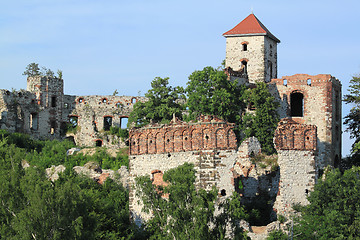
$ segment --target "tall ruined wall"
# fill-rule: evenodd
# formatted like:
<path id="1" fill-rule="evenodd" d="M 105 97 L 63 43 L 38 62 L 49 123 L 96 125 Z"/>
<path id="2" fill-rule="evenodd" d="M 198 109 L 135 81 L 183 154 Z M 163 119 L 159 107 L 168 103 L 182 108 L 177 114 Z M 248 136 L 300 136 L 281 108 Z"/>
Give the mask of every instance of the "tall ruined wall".
<path id="1" fill-rule="evenodd" d="M 136 196 L 135 179 L 138 176 L 149 175 L 155 184 L 161 184 L 162 175 L 165 171 L 179 166 L 185 163 L 193 163 L 197 173 L 196 180 L 196 186 L 202 188 L 210 190 L 212 186 L 216 186 L 222 195 L 230 196 L 234 190 L 234 185 L 232 169 L 237 157 L 237 145 L 235 135 L 232 129 L 234 125 L 226 122 L 213 116 L 201 116 L 197 122 L 186 123 L 175 119 L 168 125 L 151 124 L 139 129 L 132 129 L 130 132 L 130 162 L 129 164 L 131 188 L 130 193 L 130 208 L 134 221 L 141 221 L 146 220 L 149 216 L 141 212 L 142 205 L 138 203 L 139 198 Z"/>
<path id="2" fill-rule="evenodd" d="M 124 96 L 76 96 L 64 95 L 64 107 L 63 122 L 69 122 L 70 117 L 76 117 L 77 119 L 78 128 L 76 132 L 73 136 L 76 143 L 80 145 L 94 146 L 96 145 L 96 141 L 101 142 L 101 146 L 116 148 L 125 146 L 123 141 L 114 136 L 110 136 L 107 132 L 109 125 L 116 127 L 126 128 L 127 120 L 133 108 L 134 104 L 138 101 L 146 102 L 146 98 L 142 97 Z"/>
<path id="3" fill-rule="evenodd" d="M 318 157 L 319 164 L 323 167 L 336 164 L 334 159 L 339 159 L 341 155 L 341 82 L 330 75 L 321 74 L 313 76 L 305 74 L 297 74 L 292 76 L 286 76 L 280 79 L 272 79 L 269 85 L 273 96 L 280 102 L 280 107 L 278 111 L 281 118 L 288 117 L 292 118 L 296 122 L 314 125 L 317 126 L 318 131 L 317 136 Z M 293 114 L 294 108 L 302 108 L 302 113 Z M 292 105 L 292 99 L 298 101 L 301 106 Z M 299 99 L 296 100 L 296 96 L 303 96 L 303 100 Z"/>
<path id="4" fill-rule="evenodd" d="M 168 170 L 179 166 L 185 163 L 193 163 L 196 171 L 196 186 L 209 190 L 212 186 L 216 186 L 223 195 L 230 196 L 234 190 L 231 168 L 236 160 L 237 154 L 235 150 L 205 150 L 203 151 L 193 151 L 166 153 L 150 154 L 134 155 L 130 155 L 130 162 L 129 166 L 130 174 L 130 186 L 129 201 L 131 214 L 134 221 L 140 223 L 149 218 L 149 215 L 145 214 L 141 211 L 143 203 L 139 202 L 139 198 L 136 194 L 135 177 L 147 175 L 152 179 L 154 184 L 162 184 L 162 174 Z M 157 174 L 161 175 L 160 181 L 157 177 Z"/>
<path id="5" fill-rule="evenodd" d="M 312 191 L 317 179 L 317 173 L 319 168 L 316 156 L 317 144 L 317 128 L 313 125 L 300 124 L 288 119 L 281 120 L 275 133 L 274 140 L 276 149 L 278 153 L 278 162 L 280 169 L 280 180 L 278 194 L 274 207 L 277 210 L 277 214 L 288 216 L 293 213 L 292 206 L 295 204 L 299 204 L 304 205 L 308 204 L 307 195 Z"/>
<path id="6" fill-rule="evenodd" d="M 159 124 L 152 124 L 140 129 L 133 129 L 129 131 L 130 147 L 130 155 L 176 152 L 204 150 L 221 149 L 236 149 L 236 137 L 232 129 L 234 124 L 226 122 L 214 116 L 201 116 L 198 122 L 193 122 L 187 123 L 174 119 L 169 125 Z"/>

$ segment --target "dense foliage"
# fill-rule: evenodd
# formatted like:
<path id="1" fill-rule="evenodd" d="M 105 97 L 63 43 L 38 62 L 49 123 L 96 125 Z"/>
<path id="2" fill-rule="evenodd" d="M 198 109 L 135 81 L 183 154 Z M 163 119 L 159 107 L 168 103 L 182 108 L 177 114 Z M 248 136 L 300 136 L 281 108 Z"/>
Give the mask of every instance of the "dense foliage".
<path id="1" fill-rule="evenodd" d="M 223 208 L 223 212 L 216 216 L 214 214 L 217 207 L 216 202 L 219 200 L 217 196 L 218 192 L 215 187 L 210 191 L 195 188 L 195 171 L 192 164 L 185 164 L 170 170 L 164 174 L 163 179 L 170 185 L 166 186 L 154 186 L 148 176 L 137 177 L 137 187 L 142 190 L 138 191 L 144 204 L 143 210 L 153 215 L 151 219 L 147 224 L 146 229 L 151 235 L 150 239 L 225 239 L 225 230 L 227 224 L 231 225 L 236 231 L 236 235 L 237 239 L 243 239 L 245 236 L 241 229 L 235 227 L 235 220 L 243 219 L 245 216 L 244 210 L 240 203 L 240 199 L 237 194 L 228 202 L 224 202 L 220 204 Z"/>
<path id="2" fill-rule="evenodd" d="M 261 82 L 256 84 L 256 88 L 250 88 L 245 91 L 243 98 L 245 102 L 254 111 L 246 112 L 243 117 L 243 121 L 241 125 L 241 129 L 245 135 L 246 139 L 248 137 L 254 136 L 258 139 L 261 144 L 262 152 L 269 154 L 271 154 L 275 152 L 273 141 L 274 132 L 277 126 L 279 119 L 277 112 L 277 109 L 279 105 L 275 100 L 271 93 L 270 93 L 266 83 Z"/>
<path id="3" fill-rule="evenodd" d="M 70 142 L 46 141 L 36 141 L 23 134 L 10 134 L 1 130 L 0 137 L 0 178 L 2 182 L 0 186 L 0 239 L 129 239 L 134 238 L 134 228 L 129 222 L 128 191 L 121 186 L 108 179 L 104 184 L 100 185 L 91 179 L 77 175 L 73 172 L 71 167 L 82 161 L 87 162 L 95 158 L 80 154 L 76 157 L 66 156 L 66 150 L 72 146 Z M 44 168 L 56 164 L 65 164 L 67 168 L 58 181 L 52 182 L 45 177 Z M 31 166 L 27 168 L 22 168 L 25 160 L 29 162 Z M 103 158 L 105 154 L 101 154 Z"/>
<path id="4" fill-rule="evenodd" d="M 185 90 L 187 95 L 187 101 L 186 105 L 188 109 L 190 118 L 194 119 L 201 114 L 216 115 L 225 120 L 234 123 L 239 124 L 241 120 L 241 116 L 240 113 L 243 112 L 245 106 L 242 98 L 245 88 L 243 85 L 239 85 L 237 81 L 229 81 L 227 76 L 224 71 L 215 69 L 211 67 L 206 67 L 200 71 L 194 71 L 190 76 Z"/>
<path id="5" fill-rule="evenodd" d="M 360 76 L 354 76 L 350 81 L 349 94 L 345 95 L 344 98 L 345 103 L 350 104 L 353 106 L 350 111 L 350 112 L 345 118 L 344 124 L 348 125 L 347 130 L 351 134 L 350 136 L 356 140 L 352 147 L 352 155 L 349 160 L 350 160 L 350 165 L 355 165 L 360 166 Z"/>
<path id="6" fill-rule="evenodd" d="M 29 77 L 40 76 L 55 77 L 55 75 L 53 71 L 52 70 L 45 67 L 39 67 L 39 64 L 35 63 L 31 63 L 29 64 L 28 64 L 25 70 L 22 75 L 25 75 Z M 58 69 L 57 74 L 58 74 L 57 78 L 62 79 L 62 71 Z"/>
<path id="7" fill-rule="evenodd" d="M 138 101 L 134 106 L 133 110 L 130 115 L 128 122 L 128 126 L 131 127 L 131 126 L 140 127 L 150 123 L 151 122 L 159 122 L 168 123 L 172 119 L 174 114 L 181 119 L 184 107 L 181 101 L 185 98 L 184 94 L 184 90 L 180 87 L 174 87 L 168 86 L 169 82 L 169 78 L 164 78 L 156 77 L 151 83 L 151 89 L 144 96 L 148 98 L 146 102 L 142 102 Z"/>
<path id="8" fill-rule="evenodd" d="M 353 167 L 352 169 L 346 170 L 343 174 L 337 169 L 332 171 L 327 174 L 325 180 L 320 180 L 315 186 L 314 190 L 309 197 L 310 204 L 302 208 L 302 216 L 294 227 L 294 235 L 296 239 L 360 239 L 360 208 L 359 204 L 360 194 L 360 167 Z"/>

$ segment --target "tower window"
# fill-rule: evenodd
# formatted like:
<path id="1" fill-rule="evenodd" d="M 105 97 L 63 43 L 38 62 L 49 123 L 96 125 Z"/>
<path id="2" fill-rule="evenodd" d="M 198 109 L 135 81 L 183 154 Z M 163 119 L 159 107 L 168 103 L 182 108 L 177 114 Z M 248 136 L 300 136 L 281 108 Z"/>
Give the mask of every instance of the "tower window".
<path id="1" fill-rule="evenodd" d="M 307 79 L 307 85 L 311 86 L 311 79 L 309 79 L 311 78 Z"/>
<path id="2" fill-rule="evenodd" d="M 287 86 L 287 79 L 283 79 L 283 85 L 286 86 Z"/>
<path id="3" fill-rule="evenodd" d="M 247 48 L 247 44 L 242 44 L 243 48 L 243 51 L 247 51 L 248 47 Z"/>
<path id="4" fill-rule="evenodd" d="M 291 113 L 291 117 L 303 117 L 304 103 L 304 97 L 302 93 L 297 92 L 290 94 L 290 101 Z"/>
<path id="5" fill-rule="evenodd" d="M 51 99 L 51 107 L 55 108 L 56 106 L 56 96 L 52 96 Z"/>

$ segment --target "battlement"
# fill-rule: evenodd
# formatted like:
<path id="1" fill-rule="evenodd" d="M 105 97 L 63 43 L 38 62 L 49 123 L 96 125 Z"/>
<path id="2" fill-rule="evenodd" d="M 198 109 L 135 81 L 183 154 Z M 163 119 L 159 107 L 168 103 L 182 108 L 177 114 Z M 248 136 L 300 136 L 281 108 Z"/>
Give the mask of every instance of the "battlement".
<path id="1" fill-rule="evenodd" d="M 285 85 L 283 86 L 291 85 L 304 85 L 315 86 L 322 85 L 325 83 L 329 82 L 334 83 L 337 85 L 341 85 L 340 81 L 334 77 L 329 74 L 320 74 L 316 75 L 302 74 L 294 74 L 296 75 L 288 76 L 283 76 L 282 78 L 278 79 L 273 79 L 272 78 L 271 83 L 275 83 L 277 85 Z"/>
<path id="2" fill-rule="evenodd" d="M 161 124 L 151 124 L 139 129 L 132 129 L 129 133 L 130 155 L 152 154 L 189 151 L 208 150 L 217 149 L 221 150 L 236 149 L 237 147 L 236 137 L 233 131 L 234 124 L 225 121 L 214 116 L 200 116 L 197 122 L 184 122 L 174 118 L 171 123 L 167 125 Z"/>
<path id="3" fill-rule="evenodd" d="M 313 125 L 301 124 L 294 121 L 290 119 L 285 118 L 280 121 L 277 128 L 275 132 L 274 139 L 275 148 L 278 150 L 307 150 L 316 151 L 317 147 L 317 127 Z"/>

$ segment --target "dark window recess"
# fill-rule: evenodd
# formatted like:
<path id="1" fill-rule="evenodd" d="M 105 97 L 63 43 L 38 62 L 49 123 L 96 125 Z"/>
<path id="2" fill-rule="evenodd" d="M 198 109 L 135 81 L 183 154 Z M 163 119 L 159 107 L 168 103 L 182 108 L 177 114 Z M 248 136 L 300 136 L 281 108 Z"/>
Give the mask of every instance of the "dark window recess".
<path id="1" fill-rule="evenodd" d="M 304 103 L 304 98 L 302 93 L 292 93 L 290 97 L 291 116 L 292 117 L 303 117 Z"/>
<path id="2" fill-rule="evenodd" d="M 105 131 L 109 131 L 111 126 L 112 126 L 112 117 L 104 117 L 104 129 Z"/>
<path id="3" fill-rule="evenodd" d="M 56 107 L 56 96 L 52 96 L 51 99 L 51 107 L 54 107 L 52 108 Z"/>
<path id="4" fill-rule="evenodd" d="M 100 140 L 96 140 L 96 147 L 101 147 L 102 145 L 102 141 Z"/>
<path id="5" fill-rule="evenodd" d="M 247 51 L 248 47 L 247 48 L 247 44 L 243 44 L 243 51 Z"/>
<path id="6" fill-rule="evenodd" d="M 220 194 L 222 195 L 220 196 L 226 196 L 226 190 L 224 189 L 222 189 Z"/>
<path id="7" fill-rule="evenodd" d="M 244 71 L 245 74 L 247 74 L 247 61 L 243 60 L 245 61 L 240 62 L 242 63 L 242 67 L 241 67 Z"/>

